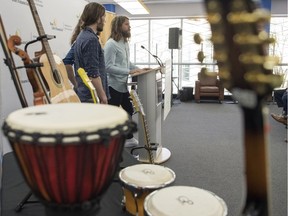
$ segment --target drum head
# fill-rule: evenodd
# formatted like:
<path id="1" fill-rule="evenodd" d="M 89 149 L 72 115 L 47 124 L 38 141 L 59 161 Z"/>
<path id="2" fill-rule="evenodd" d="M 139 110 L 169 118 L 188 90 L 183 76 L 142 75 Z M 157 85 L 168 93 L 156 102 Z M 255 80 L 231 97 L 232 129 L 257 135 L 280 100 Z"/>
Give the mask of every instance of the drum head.
<path id="1" fill-rule="evenodd" d="M 170 169 L 169 168 L 158 165 L 148 164 L 138 164 L 136 165 L 130 166 L 120 171 L 119 176 L 120 179 L 125 185 L 141 189 L 147 188 L 148 189 L 157 189 L 165 186 L 173 182 L 174 182 L 176 176 L 174 172 Z"/>
<path id="2" fill-rule="evenodd" d="M 146 197 L 144 204 L 144 208 L 147 215 L 152 216 L 173 216 L 177 215 L 186 216 L 227 216 L 227 207 L 224 201 L 220 198 L 211 192 L 201 189 L 195 187 L 183 186 L 171 186 L 153 192 Z"/>
<path id="3" fill-rule="evenodd" d="M 123 125 L 129 119 L 127 113 L 122 109 L 118 107 L 109 105 L 82 103 L 64 103 L 60 104 L 53 104 L 29 107 L 12 112 L 5 121 L 6 124 L 10 129 L 30 134 L 37 134 L 41 135 L 46 134 L 52 135 L 57 134 L 67 135 L 72 134 L 80 134 L 81 132 L 90 133 L 103 129 L 112 129 L 119 125 Z M 10 132 L 9 136 L 14 136 Z M 25 138 L 29 140 L 29 137 Z"/>

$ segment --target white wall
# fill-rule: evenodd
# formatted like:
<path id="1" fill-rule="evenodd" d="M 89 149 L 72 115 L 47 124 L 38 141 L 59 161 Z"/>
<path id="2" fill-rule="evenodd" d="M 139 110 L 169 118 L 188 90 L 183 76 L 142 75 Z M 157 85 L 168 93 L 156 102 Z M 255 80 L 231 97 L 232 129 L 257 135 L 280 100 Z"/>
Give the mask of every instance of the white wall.
<path id="1" fill-rule="evenodd" d="M 46 34 L 55 35 L 57 38 L 49 41 L 52 52 L 63 58 L 70 47 L 69 43 L 72 32 L 84 7 L 88 2 L 84 0 L 34 0 L 43 26 Z M 1 0 L 0 12 L 7 36 L 9 39 L 9 36 L 17 34 L 21 37 L 24 44 L 19 47 L 20 49 L 25 50 L 23 45 L 39 36 L 37 31 L 35 25 L 27 0 Z M 0 123 L 2 128 L 3 121 L 9 113 L 17 109 L 22 108 L 19 100 L 7 66 L 3 63 L 3 53 L 1 45 L 0 48 L 0 85 L 1 83 L 0 90 Z M 29 82 L 27 79 L 25 68 L 18 71 L 29 105 L 33 105 L 33 93 Z M 6 139 L 1 132 L 0 135 L 0 143 L 1 147 L 4 146 L 4 153 L 11 150 L 10 149 Z M 34 51 L 40 51 L 42 47 L 41 42 L 36 45 L 33 45 L 28 51 L 30 58 L 34 58 Z M 17 66 L 24 66 L 19 56 L 13 54 L 14 59 Z"/>

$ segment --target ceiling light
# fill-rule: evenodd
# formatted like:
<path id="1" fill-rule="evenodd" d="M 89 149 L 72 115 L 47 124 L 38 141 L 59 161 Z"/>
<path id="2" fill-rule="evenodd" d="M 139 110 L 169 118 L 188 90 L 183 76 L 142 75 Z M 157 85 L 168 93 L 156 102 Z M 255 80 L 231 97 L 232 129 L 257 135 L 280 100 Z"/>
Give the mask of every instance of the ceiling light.
<path id="1" fill-rule="evenodd" d="M 115 2 L 131 14 L 133 15 L 140 14 L 149 14 L 150 11 L 149 10 L 146 6 L 142 1 L 143 0 L 114 0 Z"/>

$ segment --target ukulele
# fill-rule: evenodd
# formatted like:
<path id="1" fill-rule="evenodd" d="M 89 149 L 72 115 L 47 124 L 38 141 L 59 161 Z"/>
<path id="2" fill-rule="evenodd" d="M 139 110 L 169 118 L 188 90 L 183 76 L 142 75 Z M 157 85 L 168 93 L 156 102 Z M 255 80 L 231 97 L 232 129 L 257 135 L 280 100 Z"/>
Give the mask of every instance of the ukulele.
<path id="1" fill-rule="evenodd" d="M 39 62 L 43 63 L 43 67 L 41 67 L 41 71 L 49 88 L 50 92 L 51 103 L 79 102 L 80 100 L 75 92 L 72 88 L 69 82 L 67 72 L 64 64 L 61 58 L 53 54 L 48 42 L 49 37 L 50 36 L 46 35 L 34 2 L 33 0 L 27 0 L 30 7 L 33 18 L 35 22 L 38 33 L 42 43 L 43 48 L 43 52 L 38 52 L 38 56 L 40 53 L 42 54 L 39 59 Z"/>
<path id="2" fill-rule="evenodd" d="M 141 122 L 144 130 L 145 138 L 145 147 L 144 147 L 147 151 L 148 152 L 149 162 L 152 164 L 154 164 L 154 158 L 152 150 L 157 150 L 154 148 L 152 148 L 152 143 L 151 145 L 150 139 L 148 127 L 146 119 L 146 115 L 145 115 L 143 107 L 138 96 L 138 95 L 135 90 L 131 90 L 130 92 L 130 96 L 132 100 L 133 105 L 135 108 L 136 112 L 138 112 L 141 118 Z"/>
<path id="3" fill-rule="evenodd" d="M 92 98 L 94 103 L 99 103 L 99 101 L 96 90 L 89 77 L 88 77 L 86 72 L 83 68 L 79 68 L 77 71 L 79 75 L 83 82 L 90 91 Z"/>
<path id="4" fill-rule="evenodd" d="M 267 96 L 270 95 L 273 89 L 281 84 L 281 77 L 272 74 L 273 66 L 277 64 L 277 58 L 267 56 L 268 48 L 268 44 L 274 41 L 269 38 L 267 33 L 260 28 L 262 24 L 270 20 L 270 14 L 262 9 L 257 9 L 252 0 L 205 0 L 205 6 L 207 11 L 207 15 L 212 31 L 212 41 L 214 45 L 214 57 L 217 61 L 219 69 L 219 76 L 225 88 L 227 88 L 238 102 L 243 112 L 244 120 L 244 152 L 245 162 L 244 167 L 246 174 L 246 185 L 247 189 L 246 202 L 241 215 L 250 216 L 266 216 L 271 215 L 269 188 L 268 154 L 267 137 L 267 110 L 264 106 Z"/>

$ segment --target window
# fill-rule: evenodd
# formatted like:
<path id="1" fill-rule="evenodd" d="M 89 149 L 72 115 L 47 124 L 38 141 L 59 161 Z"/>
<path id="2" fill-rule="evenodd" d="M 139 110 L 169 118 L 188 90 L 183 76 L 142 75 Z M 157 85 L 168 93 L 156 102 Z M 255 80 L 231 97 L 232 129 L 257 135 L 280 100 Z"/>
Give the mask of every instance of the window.
<path id="1" fill-rule="evenodd" d="M 146 51 L 141 48 L 141 45 L 145 46 L 153 54 L 157 55 L 163 62 L 167 59 L 172 59 L 173 67 L 173 72 L 174 82 L 173 93 L 177 93 L 178 85 L 179 87 L 186 86 L 194 87 L 197 74 L 203 66 L 207 67 L 209 71 L 217 71 L 218 69 L 213 59 L 213 45 L 210 40 L 211 34 L 210 26 L 205 17 L 193 17 L 195 18 L 183 19 L 140 19 L 130 20 L 132 31 L 132 36 L 130 45 L 131 57 L 131 61 L 140 66 L 147 65 L 151 67 L 157 66 L 156 60 Z M 287 17 L 272 17 L 270 25 L 270 35 L 276 39 L 276 43 L 274 45 L 270 45 L 269 51 L 271 55 L 279 56 L 281 65 L 279 67 L 275 67 L 275 71 L 279 71 L 287 74 L 288 68 L 288 26 Z M 178 50 L 171 50 L 168 48 L 169 34 L 169 28 L 173 27 L 178 27 L 182 29 L 182 49 Z M 203 41 L 201 45 L 196 44 L 193 39 L 195 33 L 199 33 L 203 39 Z M 197 59 L 197 53 L 202 50 L 204 52 L 205 58 L 202 65 Z"/>

